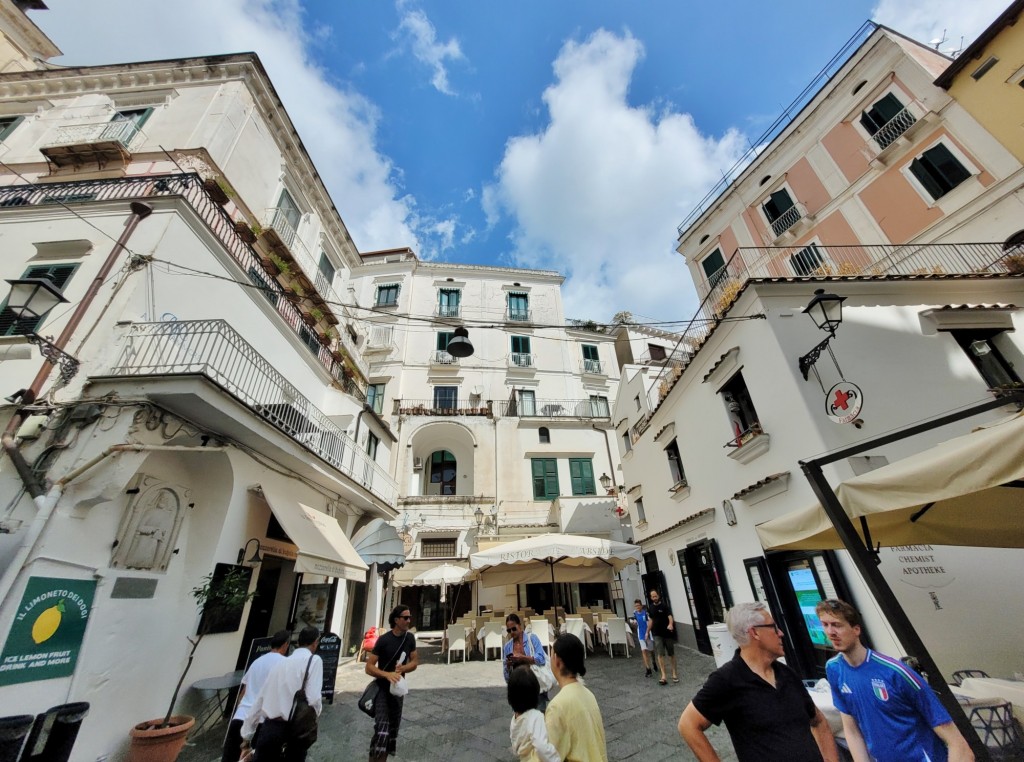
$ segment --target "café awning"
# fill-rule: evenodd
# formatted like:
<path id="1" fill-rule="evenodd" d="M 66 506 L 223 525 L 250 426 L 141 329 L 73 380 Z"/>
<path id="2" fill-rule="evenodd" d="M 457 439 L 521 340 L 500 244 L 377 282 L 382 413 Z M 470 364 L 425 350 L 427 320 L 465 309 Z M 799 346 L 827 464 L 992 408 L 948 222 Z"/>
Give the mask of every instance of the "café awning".
<path id="1" fill-rule="evenodd" d="M 295 571 L 334 577 L 351 581 L 366 582 L 368 568 L 345 535 L 337 521 L 329 516 L 282 494 L 264 484 L 262 488 L 263 494 L 273 514 L 297 548 Z"/>
<path id="2" fill-rule="evenodd" d="M 835 493 L 856 527 L 863 533 L 860 518 L 866 519 L 872 541 L 887 546 L 925 544 L 985 547 L 1024 548 L 1024 415 L 1019 414 L 942 443 L 930 449 L 841 483 Z M 764 549 L 777 550 L 839 549 L 845 547 L 823 509 L 818 504 L 758 525 L 757 530 Z"/>
<path id="3" fill-rule="evenodd" d="M 374 518 L 367 524 L 355 532 L 352 538 L 352 544 L 358 554 L 367 565 L 377 563 L 379 572 L 389 571 L 402 566 L 405 562 L 405 555 L 404 544 L 396 529 L 381 518 Z"/>
<path id="4" fill-rule="evenodd" d="M 479 572 L 482 583 L 486 586 L 548 582 L 607 582 L 612 580 L 614 573 L 642 559 L 640 546 L 587 536 L 549 533 L 503 544 L 471 554 L 470 567 Z"/>

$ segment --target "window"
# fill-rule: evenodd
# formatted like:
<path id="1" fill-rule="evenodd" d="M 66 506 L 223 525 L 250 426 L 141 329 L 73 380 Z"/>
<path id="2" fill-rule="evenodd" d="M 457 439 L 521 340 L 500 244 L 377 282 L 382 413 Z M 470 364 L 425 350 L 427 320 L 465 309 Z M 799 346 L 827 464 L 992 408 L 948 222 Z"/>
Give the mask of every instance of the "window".
<path id="1" fill-rule="evenodd" d="M 628 431 L 621 435 L 623 443 L 625 453 L 631 452 L 632 448 L 632 444 L 630 435 Z"/>
<path id="2" fill-rule="evenodd" d="M 596 345 L 584 344 L 581 346 L 583 358 L 584 372 L 593 373 L 602 373 L 602 368 L 598 353 L 598 348 Z"/>
<path id="3" fill-rule="evenodd" d="M 591 412 L 594 417 L 610 417 L 610 412 L 607 397 L 599 395 L 590 395 Z"/>
<path id="4" fill-rule="evenodd" d="M 638 523 L 646 523 L 647 520 L 644 508 L 643 501 L 642 497 L 638 497 L 635 501 L 635 507 L 637 514 L 638 519 Z"/>
<path id="5" fill-rule="evenodd" d="M 875 141 L 881 149 L 888 147 L 916 121 L 915 117 L 907 111 L 901 101 L 892 93 L 888 93 L 862 113 L 860 122 L 862 126 Z"/>
<path id="6" fill-rule="evenodd" d="M 596 493 L 593 471 L 592 459 L 570 458 L 569 463 L 572 493 L 574 496 L 591 495 L 595 495 Z"/>
<path id="7" fill-rule="evenodd" d="M 534 498 L 538 500 L 552 500 L 558 497 L 559 491 L 556 459 L 549 459 L 533 458 L 531 462 Z"/>
<path id="8" fill-rule="evenodd" d="M 741 373 L 737 373 L 720 391 L 726 406 L 730 421 L 733 435 L 740 441 L 742 435 L 758 427 L 758 418 L 744 380 Z"/>
<path id="9" fill-rule="evenodd" d="M 656 361 L 665 360 L 667 356 L 665 347 L 653 344 L 648 344 L 648 353 L 650 361 Z"/>
<path id="10" fill-rule="evenodd" d="M 803 248 L 790 257 L 790 263 L 794 271 L 797 275 L 806 276 L 813 274 L 823 263 L 823 258 L 816 244 L 812 244 Z"/>
<path id="11" fill-rule="evenodd" d="M 517 366 L 524 367 L 532 367 L 532 362 L 530 342 L 530 337 L 513 335 L 511 338 L 512 363 Z"/>
<path id="12" fill-rule="evenodd" d="M 55 264 L 53 265 L 39 265 L 28 267 L 21 278 L 46 278 L 61 292 L 77 268 L 78 264 Z M 33 333 L 44 323 L 48 313 L 41 316 L 37 319 L 27 319 L 17 320 L 13 312 L 6 308 L 6 298 L 0 310 L 0 336 L 21 335 Z"/>
<path id="13" fill-rule="evenodd" d="M 936 200 L 942 197 L 969 178 L 971 174 L 946 146 L 939 143 L 911 162 L 910 171 L 930 195 Z"/>
<path id="14" fill-rule="evenodd" d="M 278 201 L 277 210 L 287 224 L 293 237 L 295 231 L 298 227 L 301 218 L 301 214 L 298 207 L 291 194 L 284 188 Z M 292 241 L 285 241 L 290 245 Z M 278 217 L 275 214 L 275 223 Z"/>
<path id="15" fill-rule="evenodd" d="M 551 441 L 549 429 L 546 427 L 540 427 L 538 431 L 539 438 L 539 442 L 543 444 L 550 444 Z"/>
<path id="16" fill-rule="evenodd" d="M 398 305 L 399 284 L 384 284 L 377 287 L 375 306 L 380 307 L 393 307 Z"/>
<path id="17" fill-rule="evenodd" d="M 458 317 L 460 314 L 460 309 L 461 291 L 457 289 L 440 289 L 439 293 L 438 314 L 441 317 Z"/>
<path id="18" fill-rule="evenodd" d="M 640 394 L 636 395 L 634 399 L 635 405 L 637 411 L 641 410 Z"/>
<path id="19" fill-rule="evenodd" d="M 971 76 L 975 81 L 979 80 L 998 63 L 999 59 L 995 56 L 990 57 L 972 72 Z"/>
<path id="20" fill-rule="evenodd" d="M 714 288 L 726 274 L 724 258 L 720 249 L 717 248 L 701 261 L 701 265 L 710 288 Z"/>
<path id="21" fill-rule="evenodd" d="M 0 118 L 0 142 L 6 139 L 16 128 L 24 118 L 23 116 L 13 116 Z"/>
<path id="22" fill-rule="evenodd" d="M 677 442 L 674 438 L 665 449 L 665 451 L 668 461 L 672 483 L 674 485 L 686 485 L 686 479 Z"/>
<path id="23" fill-rule="evenodd" d="M 520 416 L 536 416 L 536 403 L 535 392 L 532 390 L 518 390 L 516 393 L 518 398 L 519 406 Z"/>
<path id="24" fill-rule="evenodd" d="M 444 410 L 454 410 L 458 405 L 458 386 L 435 386 L 433 390 L 434 392 L 434 408 Z"/>
<path id="25" fill-rule="evenodd" d="M 366 452 L 370 459 L 370 460 L 375 461 L 380 440 L 373 432 L 367 432 L 366 448 Z"/>
<path id="26" fill-rule="evenodd" d="M 436 348 L 437 350 L 446 352 L 448 344 L 454 335 L 454 332 L 437 332 Z"/>
<path id="27" fill-rule="evenodd" d="M 303 324 L 299 326 L 300 337 L 304 343 L 313 355 L 319 357 L 319 353 L 322 345 L 316 333 Z"/>
<path id="28" fill-rule="evenodd" d="M 382 414 L 383 408 L 385 384 L 381 383 L 371 384 L 367 387 L 367 391 L 366 395 L 367 403 L 371 409 L 379 415 Z"/>
<path id="29" fill-rule="evenodd" d="M 950 332 L 959 345 L 971 360 L 986 383 L 992 389 L 1012 387 L 1021 385 L 1022 381 L 1014 366 L 1003 354 L 997 345 L 997 337 L 1006 332 L 1000 329 L 974 329 L 970 330 L 954 330 Z"/>
<path id="30" fill-rule="evenodd" d="M 328 286 L 332 286 L 333 284 L 336 273 L 336 269 L 327 256 L 326 252 L 321 252 L 318 267 L 319 272 Z"/>
<path id="31" fill-rule="evenodd" d="M 772 193 L 762 206 L 764 212 L 776 236 L 780 236 L 797 222 L 800 216 L 794 202 L 786 189 L 783 188 Z"/>
<path id="32" fill-rule="evenodd" d="M 110 124 L 104 131 L 101 137 L 109 139 L 115 139 L 126 145 L 135 137 L 153 112 L 153 108 L 142 108 L 140 109 L 129 109 L 117 111 L 112 118 Z"/>
<path id="33" fill-rule="evenodd" d="M 528 295 L 525 293 L 510 293 L 508 296 L 508 319 L 511 321 L 529 321 L 529 306 Z"/>
<path id="34" fill-rule="evenodd" d="M 432 538 L 421 540 L 421 558 L 448 558 L 456 556 L 456 538 Z"/>
<path id="35" fill-rule="evenodd" d="M 432 452 L 430 460 L 429 488 L 427 493 L 445 496 L 456 495 L 457 462 L 454 455 L 446 450 Z"/>

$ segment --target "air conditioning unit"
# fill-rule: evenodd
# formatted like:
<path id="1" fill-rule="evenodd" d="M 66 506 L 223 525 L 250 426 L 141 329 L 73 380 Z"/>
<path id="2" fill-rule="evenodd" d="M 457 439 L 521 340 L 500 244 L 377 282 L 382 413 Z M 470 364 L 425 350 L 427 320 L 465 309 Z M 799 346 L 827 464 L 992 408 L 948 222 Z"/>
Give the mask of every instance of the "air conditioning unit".
<path id="1" fill-rule="evenodd" d="M 419 471 L 423 469 L 423 463 L 422 458 L 417 456 L 413 460 L 413 471 Z"/>

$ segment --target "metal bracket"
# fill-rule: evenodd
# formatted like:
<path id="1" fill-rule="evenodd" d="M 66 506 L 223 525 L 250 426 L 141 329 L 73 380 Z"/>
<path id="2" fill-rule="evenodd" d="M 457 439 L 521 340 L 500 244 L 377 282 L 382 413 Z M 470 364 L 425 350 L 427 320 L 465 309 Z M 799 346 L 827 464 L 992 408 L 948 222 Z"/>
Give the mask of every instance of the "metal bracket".
<path id="1" fill-rule="evenodd" d="M 799 358 L 798 365 L 800 371 L 804 379 L 808 380 L 809 373 L 812 368 L 820 357 L 821 353 L 828 347 L 829 341 L 834 337 L 834 333 L 830 335 L 804 355 Z"/>
<path id="2" fill-rule="evenodd" d="M 38 346 L 41 354 L 50 364 L 59 366 L 59 371 L 62 382 L 66 385 L 78 372 L 80 365 L 79 360 L 67 353 L 47 339 L 34 333 L 25 335 L 27 340 L 30 344 Z"/>

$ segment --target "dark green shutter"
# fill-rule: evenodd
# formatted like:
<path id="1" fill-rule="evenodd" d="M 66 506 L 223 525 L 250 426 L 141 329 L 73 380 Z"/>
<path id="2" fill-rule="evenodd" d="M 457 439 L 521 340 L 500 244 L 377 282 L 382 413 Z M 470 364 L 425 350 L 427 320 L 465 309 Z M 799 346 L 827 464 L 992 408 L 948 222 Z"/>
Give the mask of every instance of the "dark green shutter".
<path id="1" fill-rule="evenodd" d="M 569 461 L 572 491 L 573 496 L 590 495 L 596 494 L 593 472 L 592 460 L 588 459 L 570 459 Z"/>
<path id="2" fill-rule="evenodd" d="M 48 278 L 58 290 L 63 290 L 78 266 L 77 264 L 56 264 L 54 265 L 39 265 L 29 267 L 22 276 L 22 278 Z M 6 308 L 6 299 L 3 306 L 0 310 L 0 335 L 23 335 L 36 332 L 37 328 L 45 321 L 47 314 L 42 315 L 38 320 L 31 319 L 17 320 L 13 312 Z"/>
<path id="3" fill-rule="evenodd" d="M 946 192 L 939 183 L 932 175 L 929 165 L 922 161 L 922 159 L 914 159 L 910 165 L 910 170 L 925 189 L 934 199 L 940 198 Z"/>
<path id="4" fill-rule="evenodd" d="M 557 498 L 559 494 L 556 459 L 548 459 L 536 458 L 531 460 L 534 492 L 534 498 L 551 500 Z"/>
<path id="5" fill-rule="evenodd" d="M 436 348 L 440 351 L 447 351 L 448 344 L 454 335 L 454 332 L 438 332 L 437 337 L 437 343 Z"/>

